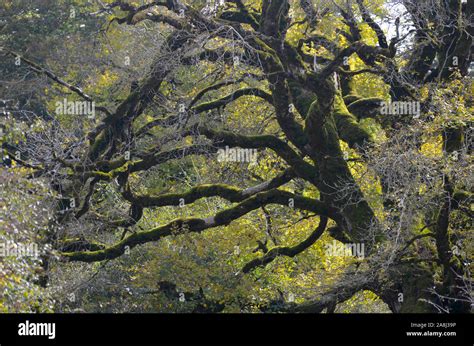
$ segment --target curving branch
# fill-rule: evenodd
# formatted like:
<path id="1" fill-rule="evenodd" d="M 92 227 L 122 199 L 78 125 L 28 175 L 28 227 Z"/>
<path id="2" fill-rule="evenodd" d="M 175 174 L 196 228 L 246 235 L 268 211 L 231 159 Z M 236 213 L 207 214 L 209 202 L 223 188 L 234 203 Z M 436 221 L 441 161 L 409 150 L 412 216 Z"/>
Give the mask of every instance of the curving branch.
<path id="1" fill-rule="evenodd" d="M 386 48 L 379 47 L 367 45 L 360 41 L 355 41 L 350 45 L 339 52 L 331 63 L 326 66 L 318 75 L 318 78 L 322 79 L 326 79 L 334 72 L 338 71 L 345 59 L 355 53 L 357 53 L 365 62 L 369 61 L 370 62 L 375 63 L 377 56 L 390 57 L 390 51 Z"/>
<path id="2" fill-rule="evenodd" d="M 134 195 L 129 186 L 125 190 L 123 194 L 126 199 L 135 205 L 145 208 L 151 207 L 172 206 L 178 206 L 182 200 L 187 204 L 192 203 L 202 198 L 211 197 L 220 197 L 232 202 L 240 202 L 249 197 L 258 193 L 276 188 L 290 181 L 294 175 L 291 169 L 287 170 L 270 180 L 249 188 L 243 190 L 233 186 L 222 184 L 209 184 L 196 186 L 183 193 L 170 193 L 157 196 L 152 196 L 144 195 L 140 196 Z"/>
<path id="3" fill-rule="evenodd" d="M 338 284 L 337 284 L 327 292 L 321 295 L 321 297 L 299 305 L 289 305 L 285 312 L 306 313 L 320 313 L 325 309 L 333 310 L 337 305 L 346 301 L 362 290 L 369 290 L 373 284 L 370 278 L 370 273 L 364 273 L 355 274 L 352 270 L 343 275 L 343 277 Z"/>
<path id="4" fill-rule="evenodd" d="M 188 108 L 192 108 L 202 97 L 210 91 L 217 90 L 226 86 L 233 85 L 240 83 L 244 81 L 246 77 L 252 77 L 259 80 L 264 78 L 262 77 L 264 76 L 260 76 L 249 74 L 247 74 L 241 78 L 234 80 L 229 80 L 214 84 L 211 85 L 205 88 L 204 88 L 197 93 L 189 104 Z"/>
<path id="5" fill-rule="evenodd" d="M 328 219 L 327 217 L 321 217 L 318 227 L 303 241 L 296 245 L 291 247 L 285 246 L 278 246 L 271 249 L 263 256 L 255 259 L 247 263 L 242 269 L 242 273 L 248 273 L 257 267 L 264 266 L 271 262 L 279 256 L 293 257 L 300 253 L 304 251 L 312 245 L 318 240 L 325 230 L 327 225 Z"/>
<path id="6" fill-rule="evenodd" d="M 76 252 L 64 252 L 60 254 L 64 260 L 88 262 L 94 262 L 117 258 L 123 254 L 126 250 L 142 244 L 159 240 L 164 237 L 181 232 L 194 232 L 199 233 L 207 229 L 213 228 L 226 225 L 252 211 L 268 204 L 273 204 L 288 205 L 291 198 L 293 199 L 295 208 L 299 209 L 308 210 L 320 215 L 331 217 L 335 212 L 324 203 L 320 201 L 296 195 L 285 191 L 272 189 L 274 190 L 263 192 L 250 197 L 234 206 L 219 212 L 213 216 L 204 219 L 200 218 L 184 218 L 175 220 L 167 224 L 145 232 L 135 233 L 116 244 L 101 250 L 86 252 L 82 251 Z"/>
<path id="7" fill-rule="evenodd" d="M 152 153 L 145 155 L 142 159 L 134 161 L 128 161 L 124 158 L 108 162 L 101 162 L 97 170 L 84 171 L 84 167 L 79 166 L 75 166 L 76 172 L 71 175 L 84 179 L 91 177 L 95 177 L 103 181 L 108 181 L 124 173 L 130 173 L 142 171 L 171 160 L 178 159 L 191 155 L 200 155 L 207 154 L 217 151 L 216 147 L 209 145 L 193 145 L 174 149 L 157 153 Z"/>
<path id="8" fill-rule="evenodd" d="M 214 141 L 215 145 L 226 146 L 224 145 L 237 146 L 244 148 L 267 148 L 271 149 L 279 156 L 283 159 L 293 168 L 297 175 L 304 179 L 314 183 L 316 183 L 318 179 L 317 172 L 314 166 L 307 162 L 294 150 L 284 141 L 272 135 L 246 136 L 226 131 L 218 131 L 201 126 L 198 129 L 199 133 Z"/>
<path id="9" fill-rule="evenodd" d="M 258 88 L 241 88 L 236 91 L 216 100 L 213 100 L 209 102 L 199 104 L 191 108 L 191 112 L 199 113 L 210 110 L 222 107 L 230 103 L 243 96 L 254 96 L 259 97 L 263 99 L 272 104 L 272 96 L 268 93 Z"/>
<path id="10" fill-rule="evenodd" d="M 135 18 L 139 16 L 135 16 L 129 23 L 129 17 L 123 18 L 116 20 L 120 23 L 126 22 L 127 20 L 128 24 L 134 25 L 140 22 L 145 20 L 149 20 L 154 22 L 163 23 L 167 24 L 177 29 L 181 30 L 185 28 L 185 24 L 178 20 L 169 16 L 164 15 L 162 14 L 158 14 L 148 13 L 148 14 L 140 16 L 139 18 Z"/>
<path id="11" fill-rule="evenodd" d="M 357 3 L 361 12 L 362 16 L 364 20 L 376 34 L 378 39 L 379 44 L 381 48 L 389 48 L 386 37 L 383 31 L 379 25 L 372 19 L 368 10 L 365 5 L 364 6 L 363 0 L 357 0 Z"/>

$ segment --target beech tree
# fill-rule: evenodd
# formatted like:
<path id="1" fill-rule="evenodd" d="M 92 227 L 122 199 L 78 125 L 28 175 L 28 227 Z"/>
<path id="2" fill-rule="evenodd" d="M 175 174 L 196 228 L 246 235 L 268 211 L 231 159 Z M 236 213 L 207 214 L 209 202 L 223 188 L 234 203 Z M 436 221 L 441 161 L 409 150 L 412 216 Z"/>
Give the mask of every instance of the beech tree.
<path id="1" fill-rule="evenodd" d="M 42 241 L 53 247 L 42 259 L 44 272 L 38 283 L 46 287 L 52 266 L 59 267 L 75 262 L 90 263 L 120 259 L 148 243 L 157 244 L 180 235 L 222 232 L 232 239 L 232 224 L 256 214 L 266 219 L 265 228 L 251 240 L 256 250 L 243 249 L 247 258 L 235 275 L 237 279 L 251 277 L 281 257 L 296 259 L 320 242 L 359 250 L 357 254 L 325 292 L 297 301 L 287 299 L 262 305 L 261 311 L 296 312 L 331 312 L 361 291 L 371 291 L 394 312 L 470 312 L 472 302 L 471 275 L 472 234 L 469 230 L 472 217 L 472 103 L 473 1 L 447 0 L 345 1 L 270 0 L 174 1 L 96 1 L 88 15 L 104 21 L 101 34 L 129 39 L 138 46 L 115 52 L 106 67 L 118 75 L 107 92 L 89 82 L 68 78 L 36 61 L 33 51 L 26 54 L 4 45 L 2 51 L 14 70 L 15 57 L 31 72 L 47 78 L 60 91 L 53 100 L 64 103 L 61 113 L 50 103 L 51 118 L 41 119 L 42 131 L 27 133 L 20 143 L 3 142 L 5 153 L 18 165 L 31 169 L 30 179 L 45 179 L 57 195 L 54 217 L 44 231 Z M 272 234 L 272 223 L 281 216 L 303 220 L 312 228 L 296 241 L 286 243 Z M 181 296 L 199 302 L 194 311 L 225 311 L 225 303 L 212 300 L 196 289 Z M 66 126 L 61 114 L 76 114 L 81 101 L 93 106 L 95 111 Z M 256 150 L 256 160 L 238 159 L 230 150 Z M 174 283 L 161 283 L 159 289 L 179 299 Z M 187 176 L 195 164 L 208 168 L 204 176 Z M 210 203 L 218 198 L 219 203 L 196 213 L 192 206 L 197 203 Z M 152 216 L 170 211 L 175 218 L 149 221 Z M 217 159 L 226 150 L 229 160 Z M 171 167 L 180 167 L 171 174 L 165 173 Z"/>

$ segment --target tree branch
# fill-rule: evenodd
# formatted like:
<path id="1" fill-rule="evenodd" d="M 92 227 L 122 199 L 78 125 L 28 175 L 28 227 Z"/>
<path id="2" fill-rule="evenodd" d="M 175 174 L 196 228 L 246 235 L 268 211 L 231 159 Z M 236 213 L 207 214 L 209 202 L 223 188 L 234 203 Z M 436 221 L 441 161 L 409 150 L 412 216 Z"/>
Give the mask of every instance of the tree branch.
<path id="1" fill-rule="evenodd" d="M 317 241 L 323 233 L 326 227 L 328 221 L 327 217 L 321 217 L 318 227 L 310 234 L 308 238 L 296 245 L 291 247 L 283 246 L 278 246 L 271 249 L 266 253 L 263 257 L 257 258 L 247 263 L 242 269 L 242 273 L 248 273 L 254 269 L 260 266 L 264 266 L 272 261 L 279 256 L 293 257 L 307 249 Z"/>
<path id="2" fill-rule="evenodd" d="M 148 231 L 133 234 L 116 244 L 112 246 L 102 250 L 87 252 L 72 252 L 59 254 L 66 260 L 72 261 L 93 262 L 116 258 L 122 255 L 126 250 L 145 243 L 156 241 L 162 238 L 178 232 L 194 232 L 199 233 L 207 229 L 226 225 L 252 211 L 268 204 L 273 204 L 288 205 L 290 197 L 294 199 L 294 208 L 308 210 L 321 215 L 328 216 L 332 215 L 333 211 L 320 201 L 300 196 L 284 191 L 274 189 L 269 191 L 259 193 L 251 197 L 232 207 L 219 212 L 214 216 L 203 219 L 197 218 L 184 218 L 175 220 L 167 224 Z"/>
<path id="3" fill-rule="evenodd" d="M 78 95 L 85 100 L 89 102 L 93 102 L 92 97 L 87 94 L 80 88 L 69 83 L 65 81 L 49 70 L 46 69 L 26 58 L 17 53 L 5 48 L 0 48 L 2 50 L 15 57 L 18 57 L 24 62 L 30 66 L 32 70 L 38 73 L 46 75 L 49 78 L 59 84 L 67 88 Z M 100 106 L 94 108 L 103 112 L 108 115 L 112 113 L 105 107 Z"/>

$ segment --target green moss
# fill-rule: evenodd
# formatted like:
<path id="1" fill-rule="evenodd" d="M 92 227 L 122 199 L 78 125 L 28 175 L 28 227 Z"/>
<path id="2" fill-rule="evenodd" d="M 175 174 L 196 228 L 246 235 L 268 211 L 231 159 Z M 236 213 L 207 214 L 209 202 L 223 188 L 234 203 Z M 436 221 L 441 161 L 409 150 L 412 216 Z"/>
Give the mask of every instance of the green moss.
<path id="1" fill-rule="evenodd" d="M 357 118 L 350 113 L 345 104 L 340 94 L 336 94 L 334 106 L 334 119 L 337 127 L 338 133 L 342 140 L 344 140 L 351 148 L 362 147 L 367 143 L 371 141 L 371 138 L 368 132 L 357 122 Z"/>
<path id="2" fill-rule="evenodd" d="M 311 105 L 317 98 L 315 94 L 309 91 L 304 89 L 300 84 L 294 81 L 290 81 L 288 84 L 292 97 L 294 106 L 303 118 L 307 118 L 306 117 Z"/>
<path id="3" fill-rule="evenodd" d="M 60 247 L 63 251 L 67 252 L 74 251 L 95 251 L 102 250 L 106 247 L 105 246 L 99 243 L 87 241 L 84 239 L 76 237 L 77 238 L 69 238 L 64 240 L 60 242 Z"/>
<path id="4" fill-rule="evenodd" d="M 105 134 L 108 131 L 104 130 L 100 132 L 100 133 L 97 137 L 94 142 L 91 146 L 89 152 L 89 157 L 92 161 L 93 160 L 97 159 L 100 155 L 106 148 L 109 142 L 109 136 Z"/>
<path id="5" fill-rule="evenodd" d="M 348 105 L 349 105 L 354 102 L 355 102 L 360 99 L 362 97 L 356 94 L 352 93 L 343 97 L 344 102 Z"/>

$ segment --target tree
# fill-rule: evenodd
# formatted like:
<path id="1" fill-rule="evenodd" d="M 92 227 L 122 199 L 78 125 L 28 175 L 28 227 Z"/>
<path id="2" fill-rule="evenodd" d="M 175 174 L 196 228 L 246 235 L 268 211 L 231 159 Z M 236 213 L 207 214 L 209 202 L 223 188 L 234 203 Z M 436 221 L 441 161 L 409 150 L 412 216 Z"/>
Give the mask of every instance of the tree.
<path id="1" fill-rule="evenodd" d="M 449 1 L 400 1 L 393 10 L 385 2 L 343 1 L 233 1 L 219 2 L 150 1 L 140 4 L 122 1 L 99 2 L 93 16 L 110 15 L 106 30 L 126 30 L 155 46 L 146 48 L 151 57 L 135 55 L 140 74 L 125 78 L 131 57 L 126 55 L 118 74 L 131 86 L 110 94 L 84 83 L 71 83 L 28 57 L 4 47 L 3 51 L 60 86 L 62 90 L 95 107 L 90 119 L 64 130 L 61 116 L 47 124 L 51 131 L 28 136 L 21 147 L 28 160 L 17 160 L 34 170 L 34 176 L 47 176 L 58 197 L 55 220 L 45 232 L 62 261 L 91 263 L 118 259 L 137 246 L 170 238 L 177 234 L 204 233 L 216 228 L 232 229 L 230 225 L 257 211 L 272 222 L 272 205 L 283 205 L 286 214 L 307 217 L 313 230 L 297 245 L 278 244 L 267 229 L 267 242 L 259 241 L 255 256 L 241 267 L 238 277 L 250 275 L 278 258 L 299 256 L 327 234 L 338 244 L 346 244 L 361 256 L 347 266 L 337 282 L 323 294 L 298 302 L 271 302 L 263 310 L 310 312 L 332 311 L 362 290 L 371 291 L 385 302 L 393 312 L 469 311 L 471 302 L 469 252 L 471 241 L 467 233 L 472 195 L 469 127 L 472 123 L 472 80 L 468 76 L 472 56 L 473 2 Z M 143 230 L 150 215 L 172 206 L 185 208 L 215 197 L 223 199 L 215 213 L 202 208 L 200 215 L 182 216 Z M 204 184 L 187 179 L 195 160 L 209 168 Z M 77 103 L 58 103 L 56 113 L 77 114 Z M 226 184 L 226 169 L 242 174 L 241 184 Z M 157 170 L 174 172 L 165 179 L 156 175 Z M 206 303 L 220 312 L 223 305 Z M 185 190 L 180 181 L 192 182 Z M 42 260 L 46 270 L 51 258 Z M 206 299 L 202 293 L 187 294 Z M 267 161 L 271 168 L 260 167 Z"/>

